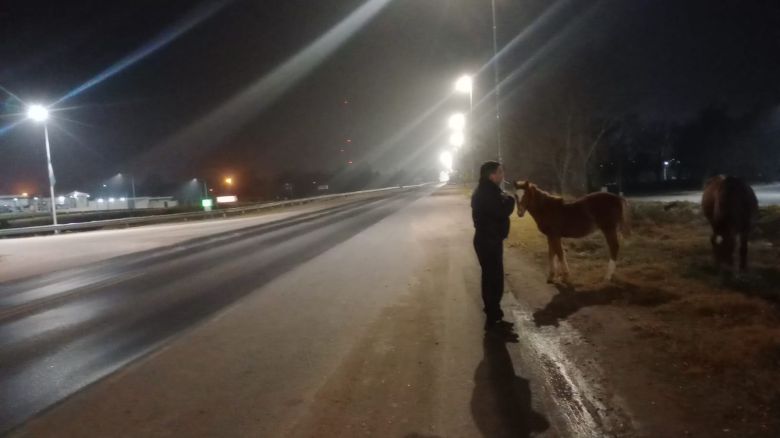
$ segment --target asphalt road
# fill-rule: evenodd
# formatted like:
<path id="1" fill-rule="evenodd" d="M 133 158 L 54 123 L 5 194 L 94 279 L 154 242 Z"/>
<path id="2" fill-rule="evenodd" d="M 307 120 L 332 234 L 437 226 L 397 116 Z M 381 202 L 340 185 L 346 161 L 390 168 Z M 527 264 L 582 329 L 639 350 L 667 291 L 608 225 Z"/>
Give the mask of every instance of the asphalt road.
<path id="1" fill-rule="evenodd" d="M 631 423 L 618 401 L 591 382 L 601 373 L 594 364 L 569 358 L 562 344 L 583 344 L 568 326 L 538 328 L 530 316 L 532 307 L 543 306 L 557 291 L 545 283 L 545 274 L 517 254 L 507 258 L 508 292 L 503 308 L 516 323 L 522 342 L 512 345 L 483 334 L 478 269 L 471 242 L 473 232 L 467 199 L 459 187 L 428 187 L 359 199 L 239 225 L 225 220 L 228 231 L 219 233 L 219 224 L 176 226 L 177 234 L 190 238 L 137 252 L 121 251 L 122 255 L 29 278 L 0 283 L 0 423 L 3 432 L 25 437 L 262 436 L 329 437 L 369 436 L 384 437 L 468 436 L 507 437 L 611 436 Z M 146 234 L 141 230 L 87 233 L 79 240 L 92 252 L 99 241 L 131 242 Z M 37 246 L 36 240 L 19 241 L 14 244 Z M 150 228 L 148 233 L 162 238 L 166 233 Z M 199 226 L 208 226 L 207 233 L 192 231 Z M 46 272 L 47 260 L 43 260 L 38 272 Z"/>
<path id="2" fill-rule="evenodd" d="M 30 279 L 0 284 L 0 425 L 6 430 L 159 346 L 176 334 L 235 301 L 281 274 L 335 246 L 406 205 L 421 195 L 423 191 L 415 190 L 376 198 L 365 199 L 265 224 L 160 249 L 109 260 L 89 267 L 38 276 Z"/>
<path id="3" fill-rule="evenodd" d="M 345 198 L 340 198 L 269 210 L 256 214 L 227 218 L 188 221 L 126 228 L 108 229 L 85 232 L 69 232 L 53 235 L 9 238 L 0 239 L 0 283 L 43 274 L 54 271 L 84 266 L 105 259 L 181 243 L 185 241 L 255 226 L 326 208 L 333 207 L 359 199 L 366 199 L 376 196 L 371 194 L 363 194 Z"/>

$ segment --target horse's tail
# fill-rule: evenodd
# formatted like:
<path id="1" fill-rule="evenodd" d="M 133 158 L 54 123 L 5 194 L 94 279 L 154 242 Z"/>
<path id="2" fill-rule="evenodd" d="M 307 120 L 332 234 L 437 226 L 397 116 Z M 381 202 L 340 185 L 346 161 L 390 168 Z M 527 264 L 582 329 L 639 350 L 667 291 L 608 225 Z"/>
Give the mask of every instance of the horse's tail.
<path id="1" fill-rule="evenodd" d="M 619 228 L 624 238 L 631 237 L 631 224 L 630 207 L 628 202 L 625 198 L 621 197 L 621 216 L 619 224 Z"/>

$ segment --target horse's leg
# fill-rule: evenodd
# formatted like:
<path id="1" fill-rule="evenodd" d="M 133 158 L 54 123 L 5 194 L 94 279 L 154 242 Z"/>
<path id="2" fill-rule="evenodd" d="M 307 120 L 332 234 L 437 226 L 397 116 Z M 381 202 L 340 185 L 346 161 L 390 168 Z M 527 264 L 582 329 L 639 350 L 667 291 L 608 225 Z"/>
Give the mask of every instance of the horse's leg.
<path id="1" fill-rule="evenodd" d="M 562 246 L 562 239 L 559 238 L 555 240 L 554 245 L 555 253 L 561 265 L 562 271 L 563 280 L 568 282 L 569 278 L 569 267 L 566 258 L 564 250 Z"/>
<path id="2" fill-rule="evenodd" d="M 719 247 L 720 239 L 718 235 L 713 231 L 710 240 L 712 248 L 713 257 L 717 268 L 721 267 L 720 266 L 720 260 Z"/>
<path id="3" fill-rule="evenodd" d="M 745 272 L 747 268 L 748 239 L 749 240 L 748 232 L 739 233 L 740 244 L 739 253 L 740 259 L 740 263 L 739 267 L 741 272 Z"/>
<path id="4" fill-rule="evenodd" d="M 736 245 L 736 234 L 730 230 L 727 235 L 724 236 L 721 244 L 722 256 L 722 260 L 725 265 L 727 270 L 731 273 L 734 269 L 734 253 Z"/>
<path id="5" fill-rule="evenodd" d="M 548 283 L 553 283 L 556 269 L 555 264 L 555 259 L 554 242 L 552 238 L 548 237 L 548 262 L 549 272 L 547 280 Z"/>
<path id="6" fill-rule="evenodd" d="M 614 274 L 616 268 L 616 264 L 619 248 L 619 241 L 617 233 L 617 228 L 609 230 L 604 230 L 604 234 L 609 248 L 610 255 L 610 259 L 608 263 L 607 272 L 605 277 L 606 281 L 611 281 Z"/>

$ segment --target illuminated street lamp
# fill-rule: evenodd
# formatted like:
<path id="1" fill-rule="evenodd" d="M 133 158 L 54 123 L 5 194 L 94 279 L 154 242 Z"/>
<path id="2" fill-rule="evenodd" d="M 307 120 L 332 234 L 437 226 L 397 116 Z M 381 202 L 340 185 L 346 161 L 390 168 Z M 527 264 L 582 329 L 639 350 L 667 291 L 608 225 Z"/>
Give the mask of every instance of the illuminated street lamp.
<path id="1" fill-rule="evenodd" d="M 36 104 L 28 107 L 27 112 L 27 117 L 35 122 L 43 123 L 44 130 L 45 144 L 47 159 L 48 174 L 50 185 L 50 201 L 53 225 L 57 225 L 56 205 L 54 188 L 56 180 L 54 174 L 51 158 L 50 146 L 47 126 L 46 122 L 49 116 L 49 113 L 47 108 L 41 105 Z M 55 234 L 60 231 L 55 229 Z"/>
<path id="2" fill-rule="evenodd" d="M 27 113 L 27 117 L 37 122 L 45 122 L 49 116 L 48 111 L 44 106 L 35 104 L 37 105 L 32 105 L 28 108 Z"/>
<path id="3" fill-rule="evenodd" d="M 455 132 L 454 132 L 450 135 L 449 140 L 450 145 L 454 147 L 459 148 L 464 144 L 465 140 L 464 135 L 462 131 L 457 131 Z"/>
<path id="4" fill-rule="evenodd" d="M 473 81 L 471 75 L 462 75 L 455 83 L 455 91 L 460 93 L 469 94 L 470 112 L 473 108 Z"/>
<path id="5" fill-rule="evenodd" d="M 233 178 L 231 177 L 226 177 L 224 180 L 225 184 L 229 186 L 232 186 L 233 184 Z"/>
<path id="6" fill-rule="evenodd" d="M 454 131 L 463 131 L 466 122 L 465 117 L 462 113 L 456 113 L 450 116 L 448 120 L 448 127 Z"/>
<path id="7" fill-rule="evenodd" d="M 452 171 L 453 161 L 453 155 L 451 152 L 447 151 L 442 151 L 439 157 L 440 162 L 446 171 L 450 172 Z"/>
<path id="8" fill-rule="evenodd" d="M 455 92 L 468 95 L 469 99 L 469 111 L 468 113 L 469 117 L 473 117 L 473 91 L 474 85 L 473 76 L 466 74 L 464 74 L 455 81 L 454 86 Z M 457 149 L 465 144 L 465 136 L 461 130 L 455 130 L 450 137 L 450 144 Z M 472 153 L 472 168 L 471 170 L 473 173 L 475 164 L 473 162 L 473 150 Z"/>

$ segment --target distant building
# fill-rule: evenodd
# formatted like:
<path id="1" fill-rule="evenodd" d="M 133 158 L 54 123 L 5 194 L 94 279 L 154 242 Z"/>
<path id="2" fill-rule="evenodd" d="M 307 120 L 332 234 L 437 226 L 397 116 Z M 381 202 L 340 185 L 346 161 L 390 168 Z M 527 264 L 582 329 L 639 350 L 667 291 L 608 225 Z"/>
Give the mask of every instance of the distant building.
<path id="1" fill-rule="evenodd" d="M 88 193 L 75 191 L 65 195 L 61 195 L 55 198 L 58 211 L 69 212 L 112 210 L 147 209 L 164 209 L 178 207 L 178 202 L 172 197 L 143 197 L 127 198 L 123 197 L 91 198 Z M 50 211 L 50 198 L 43 198 L 18 195 L 0 195 L 0 213 L 35 213 Z"/>
<path id="2" fill-rule="evenodd" d="M 69 209 L 69 211 L 89 211 L 112 210 L 145 209 L 164 209 L 178 207 L 178 202 L 171 197 L 144 197 L 126 198 L 122 197 L 118 198 L 109 197 L 105 198 L 90 199 L 87 204 L 86 208 L 81 208 Z"/>
<path id="3" fill-rule="evenodd" d="M 18 195 L 0 195 L 0 213 L 9 213 L 20 212 L 28 210 L 30 205 L 30 198 L 26 196 Z"/>
<path id="4" fill-rule="evenodd" d="M 65 209 L 87 209 L 89 205 L 89 194 L 82 192 L 74 191 L 63 196 L 59 197 L 57 200 L 57 207 Z"/>

